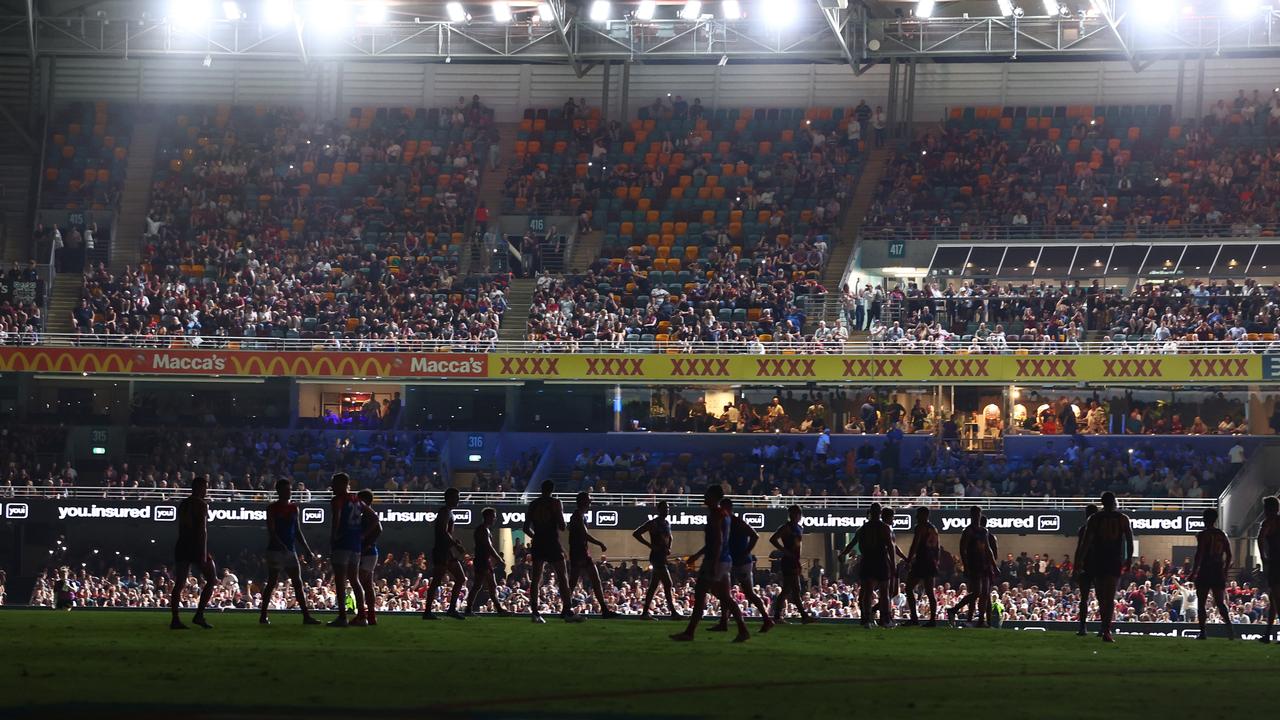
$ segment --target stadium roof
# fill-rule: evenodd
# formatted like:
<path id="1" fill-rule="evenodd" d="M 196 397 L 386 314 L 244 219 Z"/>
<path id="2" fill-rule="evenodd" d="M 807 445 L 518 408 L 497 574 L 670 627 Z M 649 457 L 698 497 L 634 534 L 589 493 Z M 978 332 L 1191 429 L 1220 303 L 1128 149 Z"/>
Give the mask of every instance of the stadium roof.
<path id="1" fill-rule="evenodd" d="M 690 63 L 792 61 L 847 64 L 857 71 L 891 59 L 1007 61 L 1014 59 L 1127 59 L 1139 70 L 1158 57 L 1202 54 L 1274 54 L 1280 51 L 1280 9 L 1273 4 L 1186 0 L 919 0 L 568 0 L 464 0 L 460 2 L 383 0 L 0 0 L 0 54 L 126 58 L 197 56 L 311 60 L 405 60 L 474 62 L 571 63 L 581 74 L 601 62 L 669 62 Z"/>

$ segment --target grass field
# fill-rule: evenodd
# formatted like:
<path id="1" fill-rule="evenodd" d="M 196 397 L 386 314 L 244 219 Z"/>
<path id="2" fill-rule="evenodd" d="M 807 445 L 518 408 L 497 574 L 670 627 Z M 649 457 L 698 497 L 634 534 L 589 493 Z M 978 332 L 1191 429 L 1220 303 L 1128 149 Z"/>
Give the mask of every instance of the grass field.
<path id="1" fill-rule="evenodd" d="M 662 717 L 841 718 L 868 711 L 894 717 L 1099 717 L 1130 713 L 1138 719 L 1173 710 L 1183 717 L 1254 713 L 1273 697 L 1280 647 L 1241 641 L 1120 637 L 1113 646 L 1063 633 L 907 628 L 868 631 L 849 625 L 784 626 L 740 646 L 725 634 L 702 633 L 694 644 L 668 641 L 676 623 L 622 620 L 534 626 L 526 618 L 422 621 L 415 616 L 383 616 L 377 628 L 303 627 L 297 615 L 277 614 L 271 627 L 258 627 L 254 614 L 211 614 L 215 629 L 171 632 L 161 612 L 3 611 L 0 617 L 0 716 L 172 717 L 180 712 L 196 717 L 511 717 L 656 718 Z"/>

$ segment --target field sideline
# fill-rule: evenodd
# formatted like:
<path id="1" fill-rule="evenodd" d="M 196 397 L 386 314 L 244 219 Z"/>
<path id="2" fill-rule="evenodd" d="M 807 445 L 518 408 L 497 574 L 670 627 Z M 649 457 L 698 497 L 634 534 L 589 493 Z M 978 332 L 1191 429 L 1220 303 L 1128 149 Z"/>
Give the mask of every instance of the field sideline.
<path id="1" fill-rule="evenodd" d="M 995 711 L 1002 717 L 1100 717 L 1174 709 L 1182 716 L 1255 713 L 1263 699 L 1274 697 L 1274 673 L 1259 669 L 1276 668 L 1280 647 L 1242 641 L 1120 637 L 1114 646 L 1064 633 L 906 628 L 870 631 L 849 625 L 784 626 L 740 646 L 726 635 L 701 632 L 693 644 L 677 644 L 666 639 L 681 626 L 673 622 L 601 621 L 569 626 L 554 619 L 539 627 L 522 618 L 421 621 L 415 616 L 383 616 L 377 628 L 303 627 L 297 615 L 279 613 L 265 629 L 251 613 L 210 614 L 215 630 L 169 631 L 165 612 L 0 611 L 0 654 L 7 669 L 0 680 L 0 717 L 52 717 L 85 713 L 98 717 L 170 717 L 180 712 L 200 717 L 518 717 L 647 718 L 670 717 L 846 717 L 865 711 L 896 717 L 972 717 Z"/>

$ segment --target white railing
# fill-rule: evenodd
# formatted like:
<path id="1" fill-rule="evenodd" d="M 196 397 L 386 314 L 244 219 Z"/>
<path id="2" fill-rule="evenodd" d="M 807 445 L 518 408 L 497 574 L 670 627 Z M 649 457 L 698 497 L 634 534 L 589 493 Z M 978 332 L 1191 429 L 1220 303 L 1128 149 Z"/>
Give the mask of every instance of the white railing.
<path id="1" fill-rule="evenodd" d="M 161 350 L 192 349 L 208 351 L 309 352 L 507 353 L 518 354 L 555 353 L 657 353 L 738 354 L 892 354 L 915 355 L 954 354 L 1108 355 L 1131 354 L 1178 355 L 1280 353 L 1280 340 L 1166 341 L 1014 342 L 914 341 L 860 339 L 846 342 L 812 341 L 754 343 L 738 341 L 712 342 L 646 341 L 637 339 L 620 342 L 596 341 L 507 341 L 329 338 L 320 339 L 204 336 L 158 336 L 42 333 L 38 334 L 12 334 L 1 340 L 8 347 L 23 346 Z"/>
<path id="2" fill-rule="evenodd" d="M 730 495 L 737 508 L 782 508 L 792 504 L 813 508 L 867 508 L 875 501 L 887 506 L 902 508 L 926 505 L 932 508 L 957 509 L 976 506 L 989 510 L 1015 510 L 1080 509 L 1086 504 L 1099 502 L 1097 497 L 974 497 L 952 496 L 923 498 L 909 497 L 837 496 Z M 125 501 L 168 501 L 187 497 L 188 489 L 82 487 L 60 488 L 19 487 L 0 495 L 0 499 L 12 498 L 61 499 L 91 499 Z M 695 494 L 592 493 L 595 505 L 607 507 L 650 507 L 664 500 L 674 507 L 701 507 L 701 495 Z M 1118 500 L 1122 510 L 1189 512 L 1218 507 L 1218 498 L 1139 498 L 1125 497 Z M 440 504 L 444 502 L 444 491 L 395 491 L 373 490 L 379 503 Z M 533 498 L 530 494 L 515 492 L 464 492 L 460 496 L 464 505 L 505 505 L 526 503 Z M 209 489 L 208 498 L 216 502 L 270 502 L 275 500 L 274 491 L 221 490 Z M 298 502 L 327 502 L 332 495 L 328 490 L 294 491 L 293 499 Z M 557 493 L 556 497 L 571 507 L 576 493 Z"/>

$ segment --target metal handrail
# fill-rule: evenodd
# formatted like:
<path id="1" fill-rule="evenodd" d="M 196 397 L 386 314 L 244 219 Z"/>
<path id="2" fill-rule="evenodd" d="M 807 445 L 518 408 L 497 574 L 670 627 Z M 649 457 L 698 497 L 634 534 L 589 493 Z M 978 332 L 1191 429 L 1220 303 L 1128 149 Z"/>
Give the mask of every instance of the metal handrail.
<path id="1" fill-rule="evenodd" d="M 0 499 L 13 498 L 109 500 L 127 501 L 169 501 L 186 497 L 189 491 L 185 489 L 86 487 L 40 488 L 42 487 L 14 487 L 12 494 L 0 494 Z M 782 508 L 792 504 L 814 508 L 868 508 L 874 503 L 895 507 L 916 507 L 924 504 L 921 497 L 844 496 L 730 495 L 737 507 Z M 988 497 L 938 496 L 927 498 L 927 505 L 932 508 L 953 509 L 976 506 L 989 510 L 1018 510 L 1079 509 L 1098 500 L 1091 497 Z M 649 507 L 663 501 L 674 507 L 702 507 L 702 496 L 694 494 L 592 493 L 593 502 L 598 506 Z M 1121 510 L 1189 512 L 1218 507 L 1218 498 L 1126 498 L 1118 499 Z M 373 490 L 379 502 L 427 504 L 443 504 L 444 491 L 397 491 Z M 525 503 L 532 499 L 532 495 L 519 492 L 465 492 L 461 493 L 461 503 L 469 505 Z M 207 498 L 216 502 L 270 502 L 276 498 L 273 491 L 209 489 Z M 328 490 L 294 490 L 294 500 L 300 502 L 326 502 L 332 497 Z M 573 493 L 556 493 L 555 497 L 571 505 L 577 496 Z"/>
<path id="2" fill-rule="evenodd" d="M 860 355 L 1016 354 L 1105 355 L 1123 354 L 1204 355 L 1280 353 L 1280 340 L 1166 341 L 1145 340 L 1068 342 L 1061 341 L 1007 342 L 950 340 L 917 342 L 859 339 L 842 342 L 806 340 L 793 342 L 695 341 L 690 342 L 629 340 L 623 342 L 544 340 L 427 340 L 412 338 L 284 338 L 164 335 L 153 336 L 61 333 L 46 333 L 35 339 L 28 337 L 15 338 L 14 344 L 54 348 L 59 347 L 119 349 L 286 352 L 508 353 L 515 354 L 560 353 L 582 354 L 645 353 L 743 354 L 754 355 L 805 354 Z"/>
<path id="3" fill-rule="evenodd" d="M 957 225 L 943 226 L 922 222 L 917 224 L 895 225 L 865 224 L 860 231 L 863 240 L 890 239 L 923 239 L 939 241 L 972 242 L 999 241 L 1034 245 L 1045 240 L 1062 240 L 1084 245 L 1104 245 L 1113 243 L 1097 241 L 1162 240 L 1204 239 L 1209 240 L 1237 240 L 1241 242 L 1254 242 L 1271 239 L 1271 236 L 1240 235 L 1232 232 L 1233 223 L 1192 223 L 1172 225 L 1134 225 L 1115 224 L 1106 226 L 1063 225 L 1046 225 L 1042 223 L 1030 223 L 1026 225 L 1007 225 L 979 223 L 962 228 Z M 1269 232 L 1273 235 L 1280 234 L 1280 225 L 1268 224 L 1262 226 L 1261 232 Z"/>

